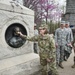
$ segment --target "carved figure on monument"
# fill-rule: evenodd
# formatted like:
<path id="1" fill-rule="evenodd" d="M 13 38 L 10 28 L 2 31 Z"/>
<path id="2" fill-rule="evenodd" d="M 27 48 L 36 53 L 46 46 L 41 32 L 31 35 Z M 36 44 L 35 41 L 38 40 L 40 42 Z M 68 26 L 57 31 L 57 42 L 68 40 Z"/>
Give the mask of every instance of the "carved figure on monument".
<path id="1" fill-rule="evenodd" d="M 23 45 L 24 44 L 24 40 L 23 42 L 24 38 L 23 40 L 17 33 L 18 32 L 20 32 L 20 28 L 19 27 L 15 27 L 13 30 L 12 36 L 13 35 L 9 40 L 8 42 L 10 46 L 11 46 L 15 48 L 17 48 Z"/>

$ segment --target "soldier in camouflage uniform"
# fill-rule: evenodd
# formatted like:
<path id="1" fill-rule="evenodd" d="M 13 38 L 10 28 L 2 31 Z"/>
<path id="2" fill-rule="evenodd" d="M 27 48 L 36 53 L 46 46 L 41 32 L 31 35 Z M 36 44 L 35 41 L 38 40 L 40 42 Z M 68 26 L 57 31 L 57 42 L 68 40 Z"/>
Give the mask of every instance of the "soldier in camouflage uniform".
<path id="1" fill-rule="evenodd" d="M 56 62 L 57 66 L 61 67 L 63 69 L 64 68 L 62 64 L 62 63 L 64 60 L 64 52 L 65 46 L 67 42 L 66 39 L 66 34 L 67 36 L 65 26 L 65 21 L 61 21 L 60 28 L 56 29 L 55 34 L 55 38 L 56 50 Z"/>
<path id="2" fill-rule="evenodd" d="M 71 28 L 69 26 L 69 22 L 65 22 L 65 24 L 67 35 L 67 39 L 66 37 L 67 43 L 65 47 L 64 58 L 64 59 L 66 62 L 72 52 L 72 45 L 71 44 L 73 40 L 73 34 Z"/>
<path id="3" fill-rule="evenodd" d="M 30 38 L 24 35 L 20 32 L 17 33 L 20 34 L 21 37 L 26 39 L 30 41 L 37 41 L 38 43 L 39 49 L 40 49 L 39 53 L 40 59 L 40 63 L 42 67 L 41 73 L 43 73 L 40 75 L 58 75 L 58 73 L 56 69 L 55 60 L 55 55 L 56 57 L 55 52 L 55 48 L 54 39 L 52 37 L 51 38 L 49 34 L 46 33 L 48 33 L 47 29 L 47 25 L 41 25 L 39 28 L 39 32 L 40 34 L 36 36 L 34 36 Z"/>

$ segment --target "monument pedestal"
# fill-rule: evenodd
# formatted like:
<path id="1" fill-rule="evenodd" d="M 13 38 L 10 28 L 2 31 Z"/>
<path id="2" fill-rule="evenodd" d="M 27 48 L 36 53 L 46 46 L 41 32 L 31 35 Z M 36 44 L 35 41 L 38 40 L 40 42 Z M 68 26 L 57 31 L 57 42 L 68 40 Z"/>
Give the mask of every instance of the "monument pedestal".
<path id="1" fill-rule="evenodd" d="M 37 54 L 31 53 L 29 54 L 27 54 L 14 57 L 5 59 L 0 61 L 0 75 L 29 75 L 33 74 L 34 75 L 36 71 L 37 72 L 38 72 L 40 68 L 40 65 L 37 64 L 41 64 L 39 62 L 39 58 Z M 37 75 L 37 74 L 36 73 L 36 75 Z"/>
<path id="2" fill-rule="evenodd" d="M 9 44 L 9 38 L 10 40 L 13 36 L 13 31 L 16 26 L 20 28 L 23 34 L 27 35 L 28 36 L 33 36 L 34 34 L 34 12 L 31 10 L 27 8 L 22 6 L 22 5 L 17 6 L 13 3 L 10 3 L 11 0 L 3 0 L 3 1 L 1 0 L 0 3 L 0 75 L 33 75 L 40 70 L 39 55 L 34 53 L 33 47 L 33 43 L 26 40 L 25 41 L 23 45 L 19 47 L 11 47 Z"/>

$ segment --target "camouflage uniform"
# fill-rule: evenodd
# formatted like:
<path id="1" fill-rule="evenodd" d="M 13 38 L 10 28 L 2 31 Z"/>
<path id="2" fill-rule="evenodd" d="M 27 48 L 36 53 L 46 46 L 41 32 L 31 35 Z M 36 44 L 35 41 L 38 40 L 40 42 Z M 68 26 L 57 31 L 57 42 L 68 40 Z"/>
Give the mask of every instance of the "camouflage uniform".
<path id="1" fill-rule="evenodd" d="M 38 43 L 39 49 L 40 63 L 42 67 L 42 71 L 41 69 L 42 74 L 40 75 L 58 75 L 57 70 L 56 72 L 55 58 L 56 54 L 55 56 L 55 46 L 54 39 L 52 37 L 51 38 L 49 34 L 46 34 L 43 36 L 40 35 L 31 37 L 31 38 L 24 36 L 22 37 L 26 37 L 24 38 L 30 41 L 37 41 Z M 47 62 L 47 58 L 51 60 L 51 62 Z"/>
<path id="2" fill-rule="evenodd" d="M 65 47 L 65 53 L 64 51 L 65 55 L 64 58 L 66 59 L 68 59 L 72 51 L 72 46 L 70 44 L 69 46 L 67 45 L 73 41 L 73 37 L 72 30 L 68 27 L 67 29 L 66 27 L 67 36 L 66 41 L 67 39 L 67 43 Z M 66 57 L 67 58 L 65 58 L 65 57 Z"/>
<path id="3" fill-rule="evenodd" d="M 58 46 L 56 50 L 56 61 L 58 65 L 61 61 L 62 63 L 64 59 L 64 52 L 65 46 L 67 42 L 66 39 L 66 34 L 67 36 L 66 31 L 65 27 L 63 30 L 61 28 L 58 28 L 55 32 L 55 43 L 59 45 Z"/>

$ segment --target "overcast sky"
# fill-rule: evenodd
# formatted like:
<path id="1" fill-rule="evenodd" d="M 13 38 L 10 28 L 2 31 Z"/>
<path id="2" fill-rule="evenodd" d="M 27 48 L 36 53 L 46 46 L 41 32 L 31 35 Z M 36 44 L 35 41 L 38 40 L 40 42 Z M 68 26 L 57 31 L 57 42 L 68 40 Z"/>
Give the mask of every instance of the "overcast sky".
<path id="1" fill-rule="evenodd" d="M 65 1 L 66 0 L 59 0 L 59 4 L 62 5 L 64 5 Z"/>
<path id="2" fill-rule="evenodd" d="M 54 0 L 58 3 L 60 4 L 58 5 L 65 5 L 65 1 L 67 0 Z"/>

